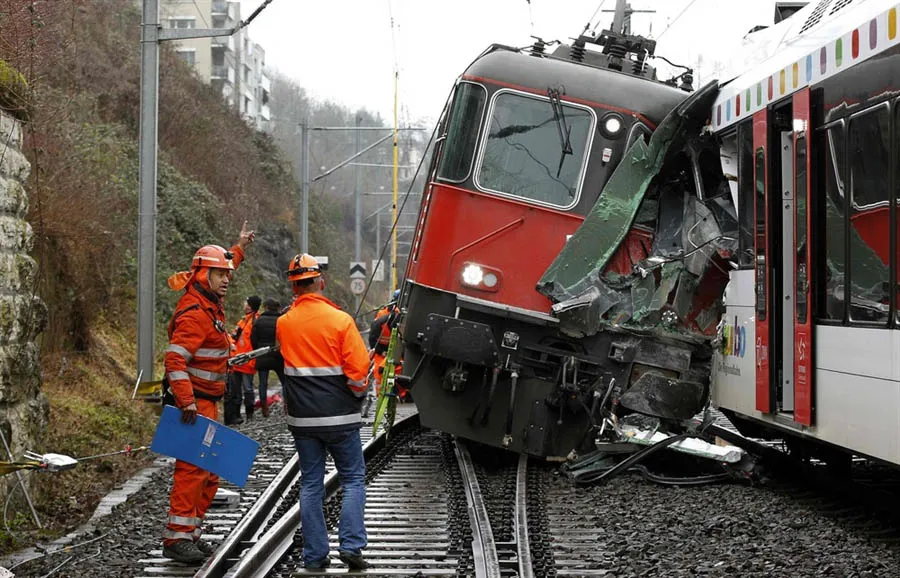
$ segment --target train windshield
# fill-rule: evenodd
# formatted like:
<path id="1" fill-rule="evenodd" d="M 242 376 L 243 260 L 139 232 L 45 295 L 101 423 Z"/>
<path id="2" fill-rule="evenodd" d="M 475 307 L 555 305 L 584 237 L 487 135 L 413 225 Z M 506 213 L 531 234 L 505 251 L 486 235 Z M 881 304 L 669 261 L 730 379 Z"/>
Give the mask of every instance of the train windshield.
<path id="1" fill-rule="evenodd" d="M 562 208 L 573 207 L 577 202 L 584 162 L 592 133 L 593 115 L 589 109 L 566 104 L 554 106 L 550 100 L 511 92 L 499 92 L 495 98 L 489 121 L 489 129 L 476 182 L 482 189 L 518 197 Z"/>

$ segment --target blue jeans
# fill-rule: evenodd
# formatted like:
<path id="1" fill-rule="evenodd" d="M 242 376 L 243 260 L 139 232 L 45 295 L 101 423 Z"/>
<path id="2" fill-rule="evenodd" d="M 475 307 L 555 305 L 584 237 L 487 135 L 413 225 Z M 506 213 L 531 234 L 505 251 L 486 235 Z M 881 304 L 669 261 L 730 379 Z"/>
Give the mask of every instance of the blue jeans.
<path id="1" fill-rule="evenodd" d="M 282 386 L 285 380 L 283 370 L 279 369 L 272 370 L 259 370 L 257 371 L 259 382 L 259 392 L 260 400 L 265 400 L 267 398 L 269 372 L 274 370 Z"/>
<path id="2" fill-rule="evenodd" d="M 255 394 L 253 381 L 254 373 L 240 373 L 245 408 L 246 407 L 252 408 L 255 402 Z"/>
<path id="3" fill-rule="evenodd" d="M 295 444 L 297 448 L 301 473 L 301 485 L 300 500 L 303 543 L 302 559 L 304 563 L 316 563 L 329 555 L 329 543 L 323 508 L 326 449 L 333 457 L 343 490 L 342 508 L 339 524 L 339 550 L 358 555 L 368 545 L 364 523 L 365 499 L 365 463 L 362 452 L 359 429 L 354 430 L 313 434 L 294 434 Z"/>

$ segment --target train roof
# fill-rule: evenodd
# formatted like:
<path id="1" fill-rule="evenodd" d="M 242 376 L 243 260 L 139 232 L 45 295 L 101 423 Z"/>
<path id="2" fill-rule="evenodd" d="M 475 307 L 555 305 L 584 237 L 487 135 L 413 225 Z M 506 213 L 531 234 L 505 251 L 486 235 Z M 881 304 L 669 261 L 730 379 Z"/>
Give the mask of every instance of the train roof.
<path id="1" fill-rule="evenodd" d="M 567 97 L 630 110 L 640 114 L 656 125 L 678 104 L 688 96 L 687 92 L 672 86 L 609 69 L 601 68 L 548 55 L 536 56 L 512 48 L 493 44 L 486 52 L 469 66 L 462 77 L 471 80 L 476 79 L 541 91 L 561 84 L 565 89 L 563 98 Z"/>
<path id="2" fill-rule="evenodd" d="M 744 72 L 723 86 L 713 107 L 711 121 L 713 130 L 721 130 L 808 86 L 814 85 L 819 82 L 899 44 L 898 25 L 898 9 L 894 0 L 817 0 L 778 24 L 749 36 L 747 41 L 761 57 Z"/>

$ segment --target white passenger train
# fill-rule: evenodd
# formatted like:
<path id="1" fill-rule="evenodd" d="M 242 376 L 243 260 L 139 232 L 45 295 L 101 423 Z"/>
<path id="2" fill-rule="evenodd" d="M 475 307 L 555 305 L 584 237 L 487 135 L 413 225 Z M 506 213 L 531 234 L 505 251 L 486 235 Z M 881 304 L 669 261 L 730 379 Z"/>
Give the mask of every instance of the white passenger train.
<path id="1" fill-rule="evenodd" d="M 805 8 L 773 27 L 754 34 L 775 40 L 759 49 L 763 61 L 724 85 L 711 113 L 711 130 L 722 138 L 722 164 L 729 179 L 740 222 L 740 252 L 725 295 L 727 311 L 720 326 L 720 347 L 714 358 L 712 400 L 745 434 L 773 433 L 790 440 L 813 442 L 816 448 L 863 455 L 900 465 L 900 182 L 900 5 L 890 0 L 812 0 Z"/>

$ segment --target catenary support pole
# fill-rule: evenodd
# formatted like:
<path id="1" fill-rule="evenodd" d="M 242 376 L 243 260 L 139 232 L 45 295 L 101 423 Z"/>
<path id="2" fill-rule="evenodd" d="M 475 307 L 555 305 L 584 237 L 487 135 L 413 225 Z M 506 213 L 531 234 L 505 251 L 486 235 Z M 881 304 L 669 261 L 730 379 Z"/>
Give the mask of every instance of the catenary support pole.
<path id="1" fill-rule="evenodd" d="M 138 357 L 138 370 L 148 382 L 153 380 L 154 343 L 155 327 L 154 321 L 156 273 L 157 145 L 157 123 L 159 74 L 158 70 L 159 58 L 159 0 L 144 0 L 142 17 L 141 58 L 139 169 L 138 285 L 137 289 L 138 327 L 137 341 Z"/>
<path id="2" fill-rule="evenodd" d="M 309 253 L 309 139 L 310 127 L 306 122 L 301 124 L 301 195 L 301 252 L 305 253 Z"/>
<path id="3" fill-rule="evenodd" d="M 361 236 L 362 214 L 360 183 L 360 171 L 358 166 L 354 166 L 354 171 L 355 183 L 354 187 L 355 203 L 355 261 L 361 261 Z M 357 114 L 356 118 L 355 145 L 355 155 L 360 154 L 360 134 L 359 127 L 361 119 Z M 360 310 L 361 299 L 361 295 L 354 295 L 354 311 Z"/>

